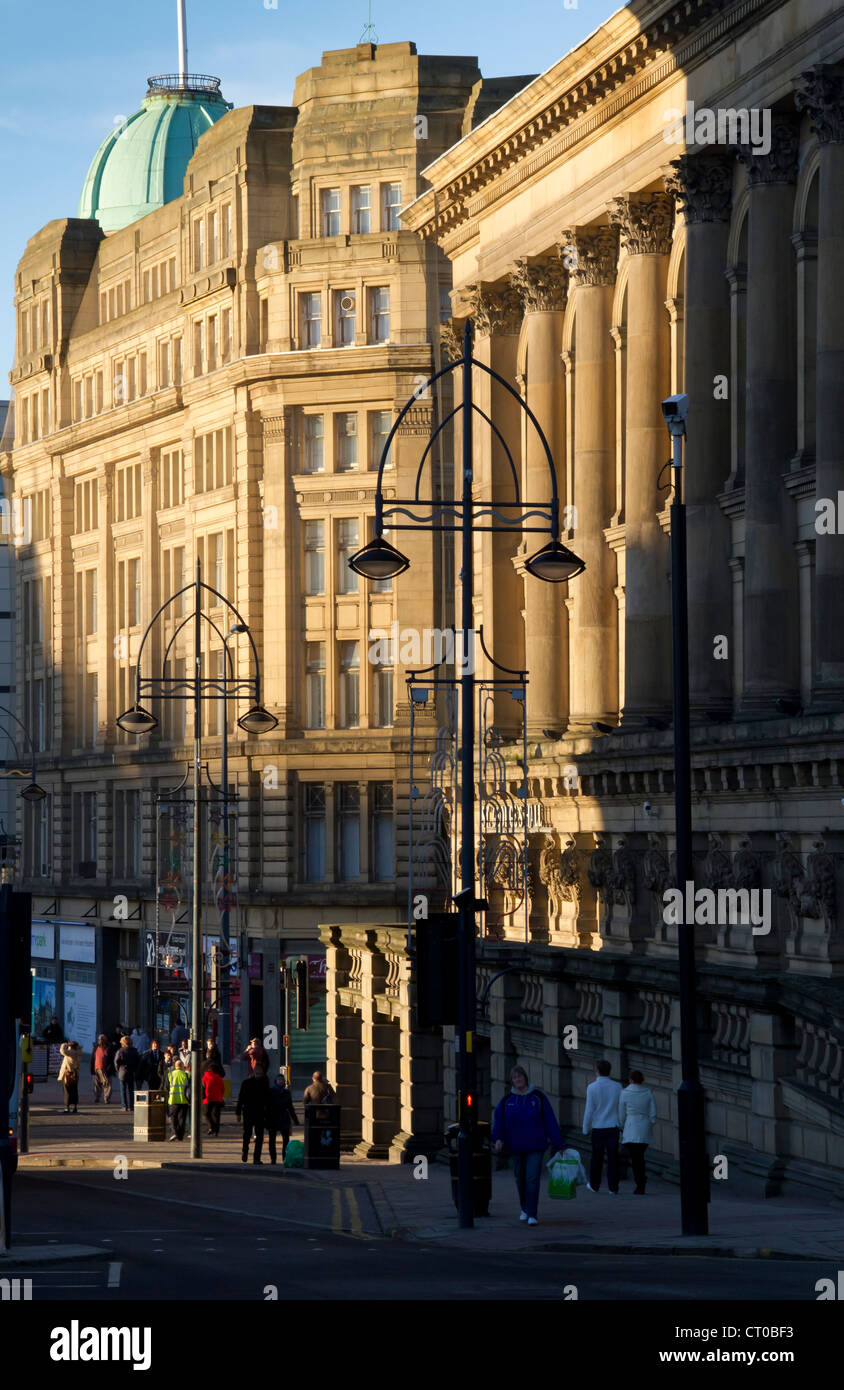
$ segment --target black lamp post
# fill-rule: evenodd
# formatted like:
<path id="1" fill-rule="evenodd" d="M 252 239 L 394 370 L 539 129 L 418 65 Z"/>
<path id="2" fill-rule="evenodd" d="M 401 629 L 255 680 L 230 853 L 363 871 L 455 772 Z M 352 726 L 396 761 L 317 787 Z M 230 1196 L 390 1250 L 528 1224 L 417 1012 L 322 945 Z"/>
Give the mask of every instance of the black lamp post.
<path id="1" fill-rule="evenodd" d="M 691 814 L 691 798 L 686 519 L 683 495 L 682 448 L 689 397 L 679 394 L 662 401 L 662 409 L 672 443 L 673 501 L 670 510 L 670 542 L 672 613 L 674 758 L 676 859 L 677 886 L 686 900 L 686 884 L 693 876 Z M 678 1120 L 682 1231 L 684 1235 L 707 1235 L 709 1184 L 705 1134 L 705 1097 L 699 1074 L 696 1009 L 695 923 L 693 919 L 678 926 L 678 955 L 682 1078 L 678 1093 Z"/>
<path id="2" fill-rule="evenodd" d="M 380 460 L 375 500 L 374 538 L 350 559 L 349 566 L 368 580 L 396 577 L 409 567 L 409 560 L 383 538 L 385 520 L 392 529 L 459 532 L 461 536 L 461 616 L 464 658 L 461 686 L 461 822 L 460 873 L 461 889 L 455 900 L 458 910 L 459 1009 L 456 1042 L 458 1061 L 458 1215 L 461 1228 L 474 1226 L 472 1167 L 476 1091 L 475 1032 L 476 1015 L 475 970 L 475 916 L 478 904 L 475 893 L 474 661 L 466 659 L 468 636 L 473 630 L 473 538 L 476 530 L 550 533 L 550 542 L 525 563 L 532 575 L 550 582 L 562 582 L 582 572 L 586 565 L 559 541 L 559 507 L 554 464 L 549 445 L 534 414 L 510 384 L 489 366 L 472 358 L 470 324 L 465 321 L 462 358 L 443 367 L 426 382 L 430 388 L 440 377 L 460 369 L 462 374 L 462 401 L 437 427 L 427 445 L 419 465 L 414 498 L 383 501 L 382 477 L 393 439 L 405 415 L 417 403 L 418 391 L 399 412 L 385 443 Z M 492 421 L 473 399 L 473 366 L 481 369 L 514 397 L 540 438 L 548 464 L 551 496 L 548 502 L 521 501 L 517 471 L 509 448 Z M 462 412 L 462 492 L 458 500 L 420 499 L 419 490 L 424 464 L 438 435 L 458 412 Z M 511 468 L 515 500 L 473 500 L 473 415 L 480 414 L 502 444 Z M 420 507 L 429 513 L 420 519 Z"/>
<path id="3" fill-rule="evenodd" d="M 143 696 L 151 694 L 163 699 L 193 698 L 194 704 L 193 777 L 193 847 L 191 1021 L 191 1158 L 201 1158 L 201 1101 L 199 1068 L 202 1039 L 204 971 L 202 967 L 201 904 L 202 865 L 200 804 L 202 700 L 223 698 L 224 704 L 224 790 L 227 782 L 227 718 L 228 700 L 248 697 L 254 702 L 238 723 L 248 734 L 270 732 L 278 722 L 260 703 L 260 671 L 256 647 L 249 629 L 232 603 L 210 585 L 201 580 L 200 564 L 197 560 L 195 581 L 184 586 L 161 605 L 150 621 L 142 637 L 138 653 L 135 705 L 117 718 L 118 725 L 126 732 L 137 735 L 150 732 L 159 722 L 142 704 Z M 162 661 L 162 672 L 166 670 L 167 658 L 180 632 L 192 621 L 194 629 L 194 675 L 187 679 L 165 676 L 143 678 L 142 659 L 144 646 L 152 629 L 165 610 L 184 593 L 194 594 L 193 609 L 176 628 L 169 642 Z M 202 591 L 214 597 L 237 621 L 237 630 L 249 636 L 256 675 L 240 680 L 225 673 L 220 677 L 202 676 L 202 620 L 218 634 L 230 659 L 224 635 L 202 607 Z M 227 804 L 224 796 L 226 848 L 228 839 Z"/>

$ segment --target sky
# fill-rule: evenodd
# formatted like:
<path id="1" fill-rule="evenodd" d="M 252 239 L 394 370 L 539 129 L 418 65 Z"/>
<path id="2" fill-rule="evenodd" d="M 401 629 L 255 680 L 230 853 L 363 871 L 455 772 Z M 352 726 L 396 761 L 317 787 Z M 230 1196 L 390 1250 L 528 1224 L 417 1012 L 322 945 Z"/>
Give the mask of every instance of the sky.
<path id="1" fill-rule="evenodd" d="M 14 358 L 13 278 L 28 239 L 50 220 L 76 215 L 79 196 L 90 161 L 105 135 L 141 104 L 148 75 L 177 71 L 176 0 L 115 3 L 111 0 L 0 0 L 0 166 L 3 208 L 0 227 L 0 399 L 10 397 L 7 374 Z M 224 98 L 235 104 L 290 104 L 296 75 L 319 62 L 323 50 L 352 47 L 361 41 L 368 19 L 367 0 L 320 0 L 304 5 L 287 0 L 187 0 L 188 71 L 220 76 Z M 532 74 L 546 69 L 600 26 L 620 5 L 607 0 L 532 0 L 522 9 L 508 0 L 424 0 L 372 0 L 372 24 L 381 43 L 412 40 L 420 53 L 476 56 L 485 76 Z"/>

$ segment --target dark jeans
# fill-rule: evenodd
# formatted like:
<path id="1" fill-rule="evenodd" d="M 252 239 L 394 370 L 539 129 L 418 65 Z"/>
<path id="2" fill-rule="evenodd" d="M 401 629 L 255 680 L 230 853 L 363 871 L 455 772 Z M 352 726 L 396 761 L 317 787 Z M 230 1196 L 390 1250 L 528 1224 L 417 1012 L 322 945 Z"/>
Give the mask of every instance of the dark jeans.
<path id="1" fill-rule="evenodd" d="M 120 1080 L 121 1095 L 122 1103 L 125 1108 L 134 1109 L 135 1078 L 133 1073 L 124 1078 Z"/>
<path id="2" fill-rule="evenodd" d="M 648 1145 L 641 1143 L 627 1143 L 626 1147 L 629 1151 L 635 1184 L 635 1193 L 644 1193 L 646 1184 L 645 1151 Z"/>
<path id="3" fill-rule="evenodd" d="M 222 1106 L 222 1102 L 207 1102 L 205 1109 L 209 1130 L 211 1134 L 218 1135 L 220 1130 L 220 1126 Z"/>
<path id="4" fill-rule="evenodd" d="M 267 1134 L 270 1160 L 273 1165 L 277 1162 L 277 1152 L 276 1141 L 277 1133 L 281 1132 L 282 1140 L 282 1160 L 285 1157 L 290 1139 L 291 1132 L 289 1127 L 278 1131 L 273 1127 L 269 1127 Z"/>
<path id="5" fill-rule="evenodd" d="M 242 1157 L 245 1162 L 248 1158 L 249 1145 L 253 1128 L 255 1133 L 255 1140 L 253 1162 L 260 1163 L 264 1132 L 264 1119 L 256 1120 L 243 1117 L 243 1136 Z"/>
<path id="6" fill-rule="evenodd" d="M 610 1191 L 618 1193 L 619 1181 L 619 1132 L 616 1126 L 611 1128 L 593 1128 L 591 1132 L 592 1148 L 589 1182 L 591 1187 L 597 1191 L 600 1185 L 603 1168 L 604 1151 L 607 1155 L 607 1180 Z"/>
<path id="7" fill-rule="evenodd" d="M 184 1140 L 186 1122 L 189 1108 L 188 1104 L 178 1104 L 170 1107 L 169 1111 L 173 1133 L 177 1139 Z"/>
<path id="8" fill-rule="evenodd" d="M 537 1218 L 543 1155 L 543 1151 L 517 1152 L 512 1153 L 514 1173 L 522 1211 L 529 1217 Z"/>

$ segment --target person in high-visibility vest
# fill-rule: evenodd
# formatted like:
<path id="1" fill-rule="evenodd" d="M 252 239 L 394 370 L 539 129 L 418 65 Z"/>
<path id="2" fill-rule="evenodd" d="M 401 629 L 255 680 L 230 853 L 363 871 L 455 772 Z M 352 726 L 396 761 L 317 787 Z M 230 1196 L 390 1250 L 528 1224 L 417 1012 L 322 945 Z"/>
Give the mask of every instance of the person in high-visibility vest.
<path id="1" fill-rule="evenodd" d="M 170 1141 L 184 1140 L 189 1105 L 190 1079 L 180 1060 L 176 1060 L 168 1078 L 168 1105 L 173 1133 Z"/>

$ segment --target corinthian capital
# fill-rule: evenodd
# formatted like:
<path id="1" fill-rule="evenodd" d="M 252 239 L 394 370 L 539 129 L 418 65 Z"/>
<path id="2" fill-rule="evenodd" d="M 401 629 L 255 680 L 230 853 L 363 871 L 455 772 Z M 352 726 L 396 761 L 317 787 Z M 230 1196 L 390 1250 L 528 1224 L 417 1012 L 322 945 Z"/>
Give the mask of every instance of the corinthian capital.
<path id="1" fill-rule="evenodd" d="M 797 109 L 809 113 L 812 129 L 821 144 L 844 142 L 844 73 L 841 69 L 828 65 L 819 65 L 801 74 L 801 84 L 795 90 L 794 96 Z"/>
<path id="2" fill-rule="evenodd" d="M 619 228 L 622 245 L 633 255 L 650 253 L 669 254 L 671 247 L 674 217 L 673 199 L 666 193 L 632 193 L 615 199 L 609 209 L 610 222 Z"/>
<path id="3" fill-rule="evenodd" d="M 797 177 L 798 163 L 798 121 L 790 115 L 776 115 L 772 121 L 770 145 L 770 150 L 764 154 L 754 145 L 740 145 L 737 150 L 738 158 L 747 167 L 750 186 L 794 183 Z"/>
<path id="4" fill-rule="evenodd" d="M 440 324 L 440 343 L 444 361 L 456 361 L 463 356 L 463 324 L 452 319 Z"/>
<path id="5" fill-rule="evenodd" d="M 664 176 L 665 189 L 675 200 L 678 210 L 683 213 L 686 223 L 704 223 L 729 222 L 731 213 L 731 195 L 734 160 L 730 155 L 714 154 L 702 155 L 683 155 L 670 163 L 671 172 Z"/>
<path id="6" fill-rule="evenodd" d="M 539 311 L 560 310 L 565 307 L 568 282 L 568 271 L 563 261 L 558 258 L 547 257 L 530 263 L 527 259 L 518 259 L 510 276 L 510 283 L 520 296 L 525 313 Z"/>
<path id="7" fill-rule="evenodd" d="M 500 285 L 489 285 L 478 283 L 465 287 L 464 302 L 470 315 L 474 320 L 477 333 L 482 336 L 489 336 L 493 334 L 514 335 L 519 333 L 523 317 L 522 298 L 508 281 Z"/>
<path id="8" fill-rule="evenodd" d="M 569 271 L 570 281 L 574 286 L 604 286 L 614 284 L 617 272 L 618 252 L 618 233 L 616 227 L 588 225 L 569 229 L 562 233 L 560 252 L 564 267 Z"/>

